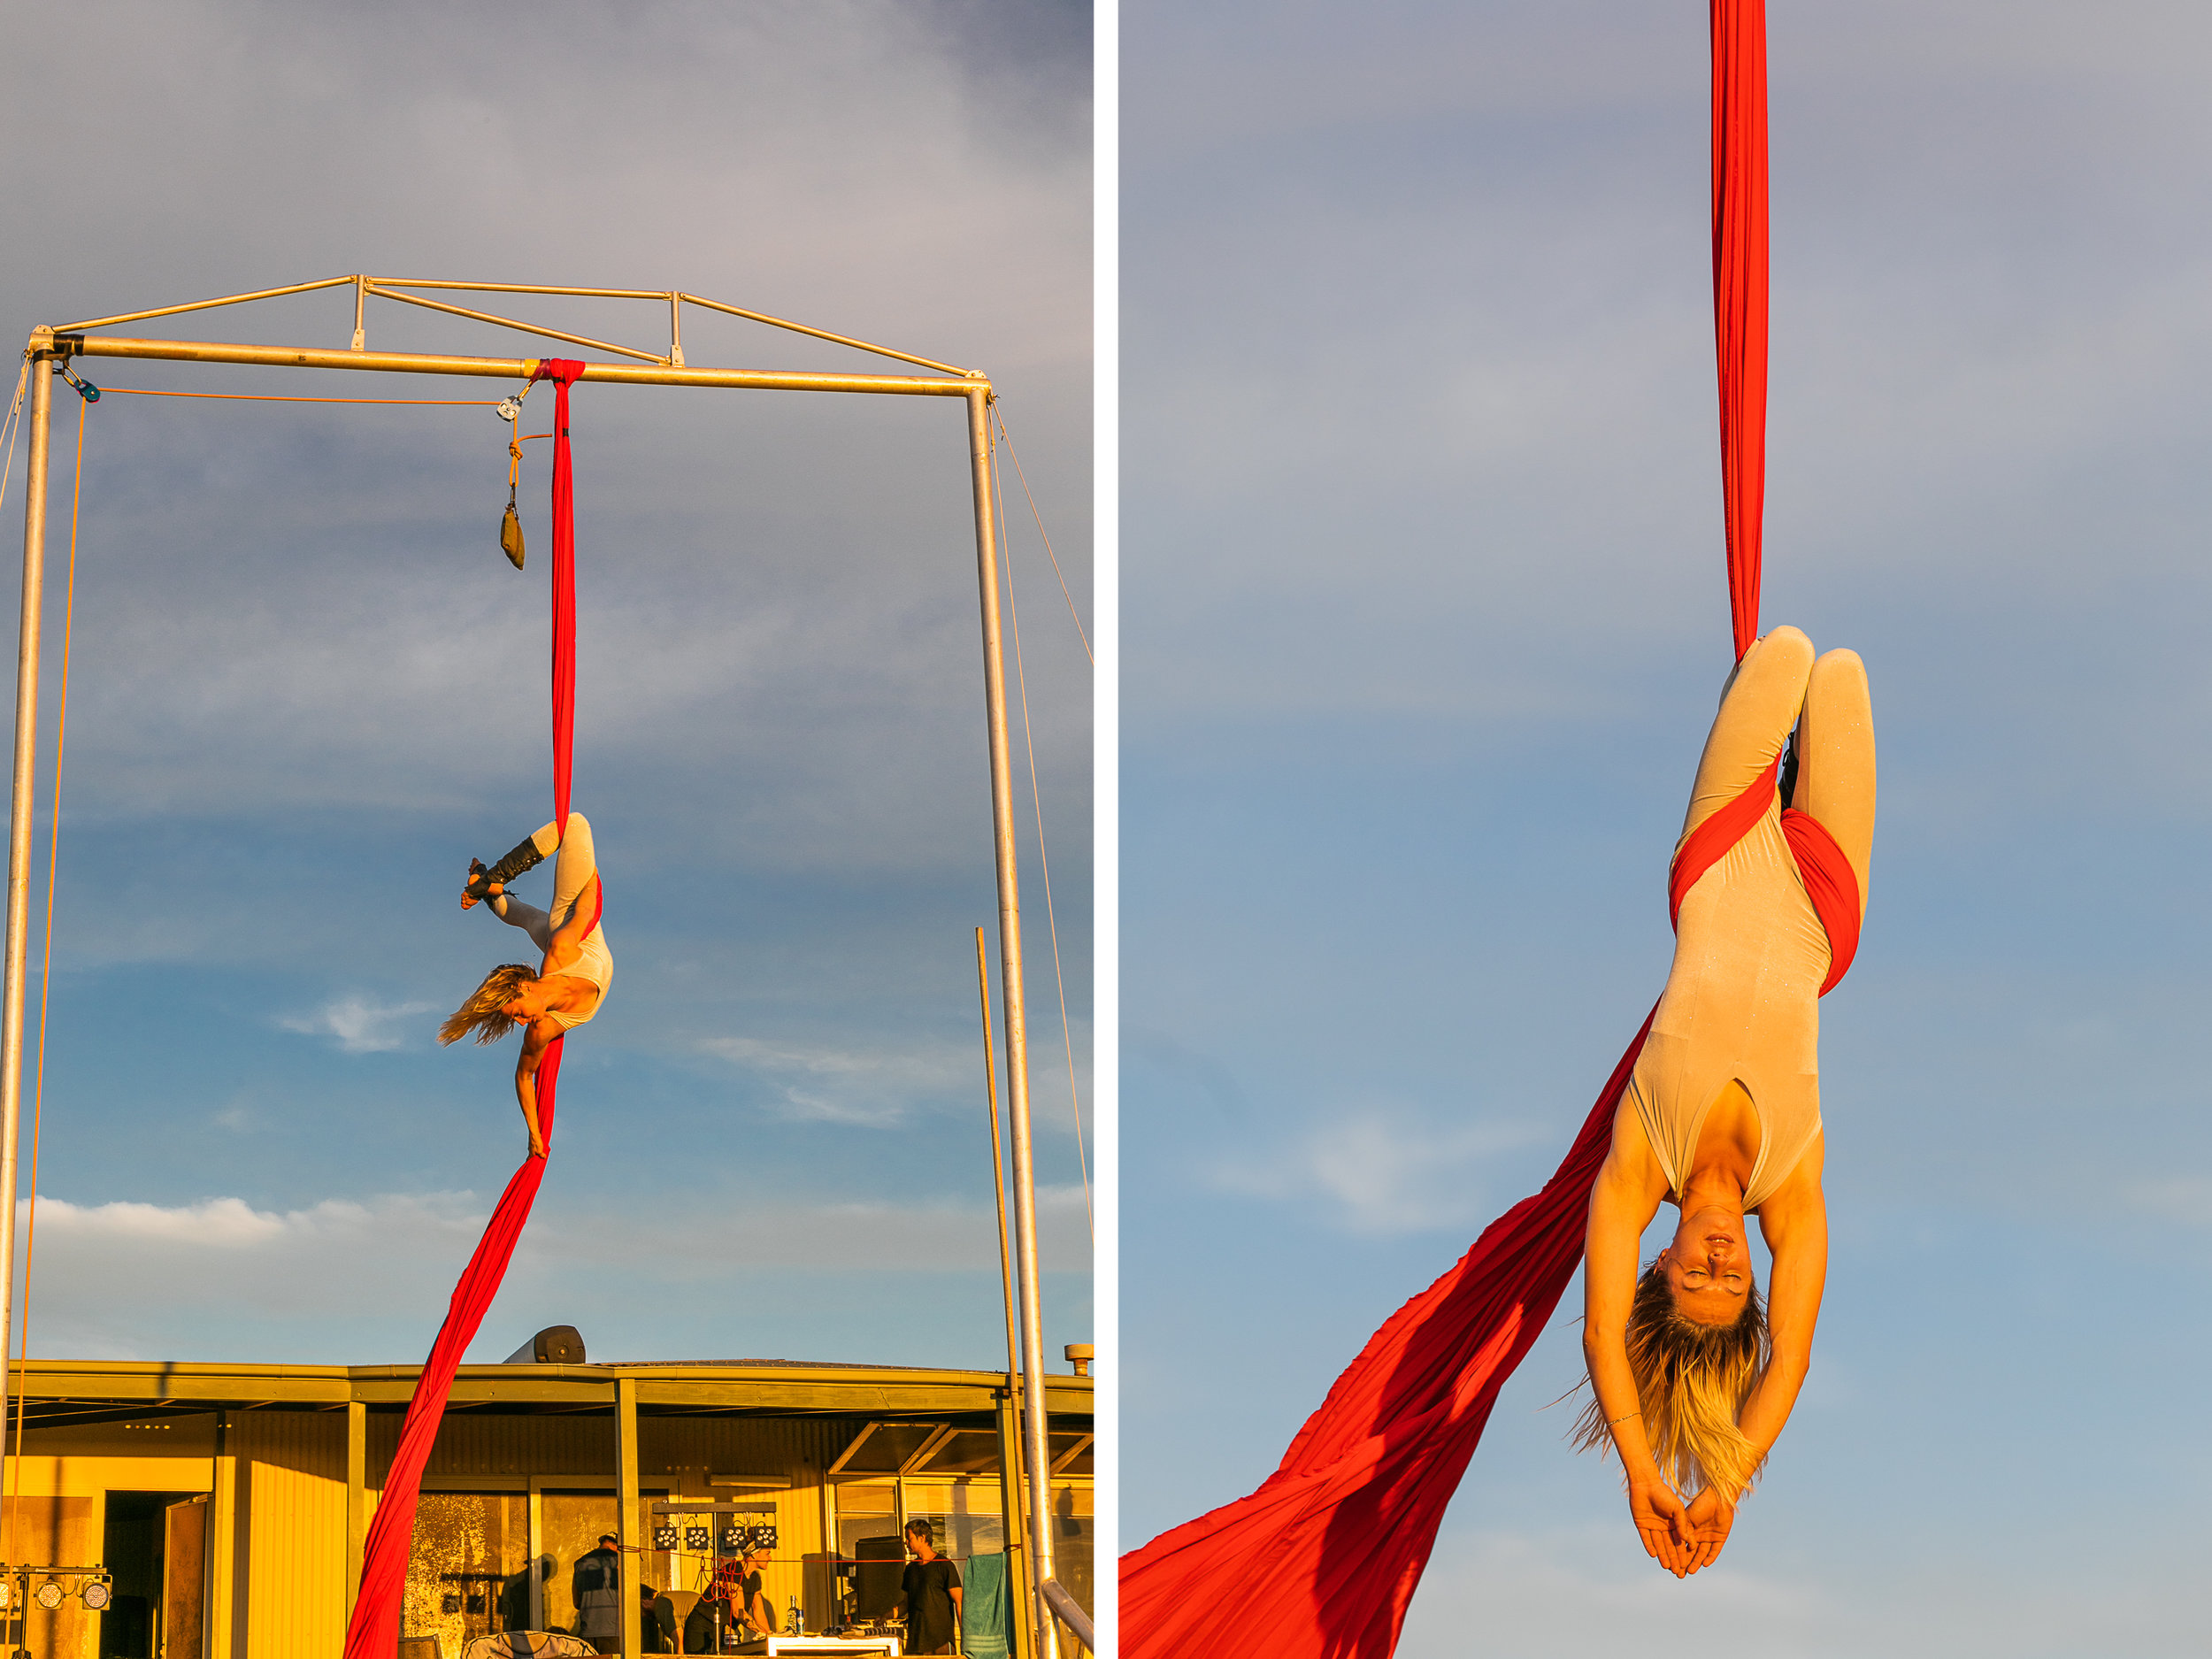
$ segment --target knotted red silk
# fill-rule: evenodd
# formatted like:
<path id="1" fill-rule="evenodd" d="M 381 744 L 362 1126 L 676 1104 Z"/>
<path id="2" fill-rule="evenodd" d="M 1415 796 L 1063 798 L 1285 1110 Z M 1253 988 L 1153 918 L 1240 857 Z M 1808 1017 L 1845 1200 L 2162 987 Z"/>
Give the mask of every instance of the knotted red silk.
<path id="1" fill-rule="evenodd" d="M 453 1292 L 445 1317 L 411 1397 L 396 1450 L 365 1540 L 362 1578 L 343 1646 L 345 1659 L 395 1659 L 421 1479 L 438 1433 L 456 1371 L 494 1302 L 539 1189 L 547 1159 L 533 1156 L 512 1176 Z M 552 710 L 557 820 L 565 834 L 568 809 L 574 691 L 572 495 L 568 440 L 567 388 L 585 366 L 577 361 L 556 360 L 541 364 L 532 379 L 552 379 L 557 388 L 553 492 Z M 541 1056 L 535 1080 L 541 1132 L 549 1150 L 564 1039 L 555 1038 Z M 596 888 L 593 926 L 603 909 L 603 881 Z"/>
<path id="2" fill-rule="evenodd" d="M 1396 1313 L 1340 1378 L 1266 1483 L 1248 1496 L 1161 1535 L 1121 1560 L 1119 1647 L 1133 1659 L 1387 1659 L 1441 1521 L 1502 1386 L 1535 1341 L 1580 1261 L 1589 1194 L 1609 1146 L 1612 1118 L 1650 1027 L 1647 1016 L 1549 1183 L 1488 1227 L 1460 1263 Z M 1764 31 L 1763 0 L 1711 0 L 1715 312 L 1732 630 L 1739 659 L 1757 636 L 1767 342 L 1767 249 Z M 1858 935 L 1856 881 L 1832 838 L 1806 815 L 1786 810 L 1782 825 L 1832 944 L 1829 988 L 1848 965 Z M 1671 913 L 1692 882 L 1759 820 L 1776 787 L 1771 773 L 1691 835 L 1671 877 Z"/>
<path id="3" fill-rule="evenodd" d="M 1786 806 L 1780 814 L 1781 828 L 1809 899 L 1828 936 L 1832 961 L 1817 995 L 1824 996 L 1844 977 L 1855 956 L 1861 928 L 1861 895 L 1855 872 L 1828 830 L 1809 813 Z M 1686 837 L 1671 866 L 1669 885 L 1670 922 L 1677 925 L 1683 899 L 1699 879 L 1758 823 L 1775 799 L 1778 785 L 1775 768 L 1763 771 L 1749 787 L 1704 819 Z"/>

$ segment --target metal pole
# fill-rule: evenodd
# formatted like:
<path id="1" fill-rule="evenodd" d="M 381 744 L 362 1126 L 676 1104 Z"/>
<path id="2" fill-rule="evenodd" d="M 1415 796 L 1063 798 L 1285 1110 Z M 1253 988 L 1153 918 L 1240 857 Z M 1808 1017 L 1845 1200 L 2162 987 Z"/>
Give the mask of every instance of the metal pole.
<path id="1" fill-rule="evenodd" d="M 618 1377 L 616 1389 L 618 1455 L 618 1584 L 621 1600 L 620 1652 L 629 1659 L 637 1659 L 642 1651 L 641 1613 L 638 1587 L 643 1578 L 644 1550 L 650 1539 L 650 1528 L 640 1529 L 640 1472 L 635 1377 Z"/>
<path id="2" fill-rule="evenodd" d="M 41 330 L 31 336 L 31 421 L 26 486 L 25 527 L 4 964 L 4 1008 L 0 1008 L 0 1425 L 6 1422 L 10 1379 L 5 1363 L 13 1340 L 12 1288 L 15 1202 L 22 1079 L 35 771 L 51 390 L 50 335 Z"/>
<path id="3" fill-rule="evenodd" d="M 1018 1394 L 1019 1348 L 1007 1212 L 1003 1164 L 1004 1160 L 995 1079 L 988 997 L 987 966 L 983 929 L 978 927 L 975 934 L 987 1072 L 987 1091 L 994 1157 L 994 1179 L 996 1202 L 1007 1344 L 1009 1386 Z"/>
<path id="4" fill-rule="evenodd" d="M 1041 1659 L 1056 1659 L 1056 1644 L 1051 1619 L 1046 1616 L 1042 1586 L 1053 1575 L 1041 1325 L 1039 1294 L 1034 1184 L 1028 1094 L 1018 891 L 992 489 L 987 388 L 977 388 L 967 395 L 984 651 L 989 757 L 999 895 L 1002 993 L 1009 1069 L 1008 1100 L 1012 1146 L 1018 1271 L 1024 1354 L 1024 1440 L 1030 1489 L 1030 1568 Z"/>
<path id="5" fill-rule="evenodd" d="M 1014 1432 L 1007 1434 L 1005 1415 L 1001 1417 L 1002 1526 L 1009 1565 L 1026 1555 L 1015 1542 L 1022 1532 L 1024 1460 L 1019 1443 L 1024 1418 L 1017 1310 L 1005 1188 L 1004 1159 L 995 1078 L 984 929 L 978 927 L 975 933 L 992 1145 L 1008 1359 L 1007 1385 Z M 1030 1610 L 1034 1605 L 1026 1580 L 1010 1584 L 1010 1590 L 1019 1598 L 1024 1615 L 1021 1624 L 1033 1632 L 1036 1622 Z"/>
<path id="6" fill-rule="evenodd" d="M 88 334 L 71 337 L 72 349 L 86 357 L 396 373 L 439 373 L 510 380 L 524 379 L 539 359 L 478 357 L 446 355 L 146 339 Z M 635 364 L 588 363 L 580 378 L 583 381 L 772 390 L 795 390 L 970 397 L 990 393 L 989 381 L 978 378 L 872 375 L 669 367 L 652 360 Z"/>

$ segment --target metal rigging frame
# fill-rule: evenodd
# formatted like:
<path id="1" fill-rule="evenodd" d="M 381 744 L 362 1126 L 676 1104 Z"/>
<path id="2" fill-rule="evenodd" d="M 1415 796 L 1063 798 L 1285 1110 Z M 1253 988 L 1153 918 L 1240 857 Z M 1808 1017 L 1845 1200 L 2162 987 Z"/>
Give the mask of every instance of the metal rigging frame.
<path id="1" fill-rule="evenodd" d="M 989 410 L 995 393 L 987 374 L 679 291 L 485 283 L 350 275 L 32 330 L 25 352 L 32 372 L 4 984 L 0 986 L 0 1217 L 14 1215 L 22 1083 L 35 771 L 52 383 L 73 357 L 453 375 L 511 380 L 527 379 L 539 360 L 366 350 L 365 300 L 373 296 L 633 359 L 625 363 L 587 362 L 582 382 L 962 398 L 966 407 L 973 501 L 995 856 L 1022 1348 L 1019 1379 L 1008 1378 L 1020 1409 L 1028 1517 L 1025 1632 L 1041 1659 L 1054 1659 L 1057 1645 L 1047 1589 L 1058 1590 L 1054 1571 L 1018 888 L 1000 611 Z M 335 349 L 129 338 L 89 332 L 126 323 L 343 286 L 354 288 L 355 325 L 349 346 Z M 686 365 L 680 331 L 685 303 L 933 370 L 925 376 L 700 369 Z M 669 305 L 669 349 L 658 355 L 426 298 L 411 289 L 656 301 Z M 5 1364 L 12 1340 L 13 1226 L 0 1226 L 0 1426 L 5 1425 L 9 1383 Z M 625 1652 L 637 1653 L 640 1636 L 632 1556 L 624 1555 Z"/>

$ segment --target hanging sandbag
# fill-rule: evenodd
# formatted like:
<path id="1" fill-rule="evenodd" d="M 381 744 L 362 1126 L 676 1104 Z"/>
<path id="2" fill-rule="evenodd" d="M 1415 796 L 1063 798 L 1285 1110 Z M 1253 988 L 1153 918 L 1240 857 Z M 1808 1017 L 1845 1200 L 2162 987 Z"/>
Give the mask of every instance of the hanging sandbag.
<path id="1" fill-rule="evenodd" d="M 526 547 L 516 506 L 521 455 L 518 419 L 522 400 L 528 389 L 526 384 L 522 392 L 504 400 L 498 406 L 498 413 L 510 423 L 510 498 L 500 527 L 499 546 L 517 571 L 525 568 Z"/>
<path id="2" fill-rule="evenodd" d="M 511 499 L 504 511 L 499 532 L 500 547 L 514 567 L 519 571 L 525 567 L 526 552 L 524 538 L 518 514 L 513 490 L 511 486 Z"/>

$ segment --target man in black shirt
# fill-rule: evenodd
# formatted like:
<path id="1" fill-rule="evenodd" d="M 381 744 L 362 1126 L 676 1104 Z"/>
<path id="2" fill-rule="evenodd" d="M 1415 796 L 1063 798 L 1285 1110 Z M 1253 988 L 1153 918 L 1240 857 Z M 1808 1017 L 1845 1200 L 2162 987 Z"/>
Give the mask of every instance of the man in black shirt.
<path id="1" fill-rule="evenodd" d="M 915 1559 L 906 1565 L 902 1583 L 907 1652 L 918 1655 L 952 1654 L 959 1623 L 963 1591 L 956 1566 L 933 1548 L 933 1528 L 926 1519 L 910 1520 L 905 1529 L 906 1544 Z"/>
<path id="2" fill-rule="evenodd" d="M 776 1616 L 763 1591 L 762 1568 L 769 1561 L 765 1551 L 748 1549 L 740 1556 L 725 1560 L 718 1565 L 718 1578 L 738 1619 L 764 1637 L 777 1632 Z"/>

